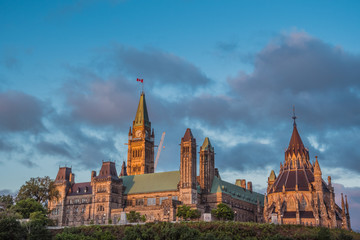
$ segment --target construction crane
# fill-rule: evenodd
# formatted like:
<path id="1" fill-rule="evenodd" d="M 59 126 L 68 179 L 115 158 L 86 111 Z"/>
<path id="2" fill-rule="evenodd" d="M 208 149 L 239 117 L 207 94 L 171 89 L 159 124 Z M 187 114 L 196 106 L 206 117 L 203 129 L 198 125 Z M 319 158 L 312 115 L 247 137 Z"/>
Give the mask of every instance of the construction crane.
<path id="1" fill-rule="evenodd" d="M 156 170 L 159 159 L 162 148 L 163 143 L 165 136 L 165 132 L 163 132 L 162 135 L 158 148 L 158 149 L 155 162 L 154 167 L 154 173 Z"/>

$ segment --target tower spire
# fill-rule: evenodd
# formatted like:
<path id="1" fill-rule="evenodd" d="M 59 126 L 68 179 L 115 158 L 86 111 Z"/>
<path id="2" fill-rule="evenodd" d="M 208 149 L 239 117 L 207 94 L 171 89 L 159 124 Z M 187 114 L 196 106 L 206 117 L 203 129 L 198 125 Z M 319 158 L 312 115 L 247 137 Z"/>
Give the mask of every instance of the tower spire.
<path id="1" fill-rule="evenodd" d="M 295 107 L 293 104 L 293 117 L 292 118 L 294 121 L 293 125 L 296 126 L 296 120 L 297 118 L 295 114 Z"/>
<path id="2" fill-rule="evenodd" d="M 140 96 L 140 98 L 136 114 L 134 122 L 134 126 L 139 126 L 143 125 L 150 126 L 150 125 L 147 108 L 145 97 L 145 93 L 143 91 Z"/>

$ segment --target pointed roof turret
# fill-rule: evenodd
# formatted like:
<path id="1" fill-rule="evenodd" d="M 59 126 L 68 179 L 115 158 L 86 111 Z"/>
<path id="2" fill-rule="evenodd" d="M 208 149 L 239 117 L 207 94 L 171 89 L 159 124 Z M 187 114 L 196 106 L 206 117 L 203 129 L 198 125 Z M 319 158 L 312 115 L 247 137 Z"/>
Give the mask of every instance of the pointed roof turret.
<path id="1" fill-rule="evenodd" d="M 119 176 L 122 177 L 123 176 L 127 176 L 127 173 L 125 161 L 124 160 L 121 168 L 121 172 Z"/>
<path id="2" fill-rule="evenodd" d="M 145 93 L 143 92 L 142 92 L 140 98 L 136 114 L 134 122 L 134 126 L 140 126 L 145 125 L 150 127 L 150 123 L 149 119 L 148 114 L 145 97 Z"/>
<path id="3" fill-rule="evenodd" d="M 291 138 L 289 144 L 288 148 L 287 148 L 285 156 L 288 156 L 293 154 L 297 155 L 299 153 L 302 155 L 308 156 L 309 152 L 308 151 L 305 147 L 304 145 L 297 129 L 296 118 L 297 118 L 295 115 L 295 109 L 294 112 L 293 119 L 294 121 L 293 126 L 293 130 Z"/>
<path id="4" fill-rule="evenodd" d="M 182 137 L 182 141 L 189 141 L 194 138 L 193 137 L 190 127 L 189 129 L 188 127 L 185 133 L 183 139 Z"/>
<path id="5" fill-rule="evenodd" d="M 276 176 L 274 170 L 272 170 L 268 179 L 270 181 L 275 181 L 276 180 Z"/>
<path id="6" fill-rule="evenodd" d="M 315 159 L 316 157 L 316 160 L 314 164 L 314 175 L 321 175 L 322 173 L 318 162 L 318 158 L 316 155 Z"/>
<path id="7" fill-rule="evenodd" d="M 205 150 L 214 151 L 214 148 L 212 146 L 210 141 L 208 137 L 206 137 L 204 141 L 202 146 L 200 148 L 201 151 L 207 151 Z"/>

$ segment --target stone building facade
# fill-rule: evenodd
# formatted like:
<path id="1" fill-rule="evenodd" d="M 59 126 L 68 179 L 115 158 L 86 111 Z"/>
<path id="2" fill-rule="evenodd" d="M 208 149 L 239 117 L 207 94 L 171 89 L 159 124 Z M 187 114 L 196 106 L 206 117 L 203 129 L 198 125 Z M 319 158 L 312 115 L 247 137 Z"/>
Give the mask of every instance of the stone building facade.
<path id="1" fill-rule="evenodd" d="M 200 149 L 200 175 L 197 177 L 197 148 L 196 141 L 190 129 L 186 130 L 184 135 L 181 139 L 180 150 L 180 171 L 154 173 L 154 141 L 155 135 L 149 120 L 144 93 L 142 92 L 133 125 L 129 130 L 128 143 L 128 152 L 127 167 L 124 161 L 119 176 L 114 162 L 103 162 L 99 172 L 91 171 L 91 182 L 76 183 L 72 169 L 67 167 L 60 167 L 55 180 L 55 184 L 61 198 L 51 200 L 48 205 L 50 212 L 49 217 L 55 221 L 59 226 L 68 226 L 88 224 L 92 223 L 97 224 L 116 223 L 118 222 L 122 212 L 136 211 L 146 216 L 146 221 L 176 221 L 176 212 L 179 205 L 185 204 L 199 210 L 201 214 L 208 213 L 220 203 L 224 203 L 228 205 L 235 211 L 235 221 L 248 221 L 263 222 L 264 195 L 257 193 L 253 191 L 251 182 L 246 186 L 245 179 L 239 180 L 234 184 L 221 180 L 219 172 L 215 167 L 214 148 L 211 144 L 210 139 L 206 137 Z"/>
<path id="2" fill-rule="evenodd" d="M 330 176 L 329 175 L 327 184 L 322 178 L 322 173 L 317 156 L 315 162 L 311 163 L 308 150 L 304 145 L 298 132 L 294 116 L 293 130 L 289 145 L 285 153 L 285 159 L 284 164 L 280 163 L 280 171 L 277 177 L 272 169 L 268 181 L 267 194 L 264 200 L 264 218 L 265 222 L 269 222 L 283 224 L 299 224 L 315 226 L 323 226 L 331 228 L 336 228 L 351 229 L 347 198 L 344 203 L 343 193 L 341 194 L 342 202 L 341 209 L 335 202 L 335 195 Z"/>

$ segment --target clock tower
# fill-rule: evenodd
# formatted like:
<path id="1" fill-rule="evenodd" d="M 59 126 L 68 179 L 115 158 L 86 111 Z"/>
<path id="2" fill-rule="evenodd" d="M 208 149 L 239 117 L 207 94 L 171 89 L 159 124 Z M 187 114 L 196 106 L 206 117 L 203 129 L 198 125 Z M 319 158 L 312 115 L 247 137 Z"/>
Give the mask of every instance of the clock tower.
<path id="1" fill-rule="evenodd" d="M 150 173 L 154 173 L 154 131 L 151 127 L 151 123 L 149 120 L 147 108 L 145 98 L 145 93 L 143 91 L 141 95 L 135 118 L 132 128 L 130 127 L 128 138 L 128 156 L 127 165 L 128 175 L 136 175 Z"/>

